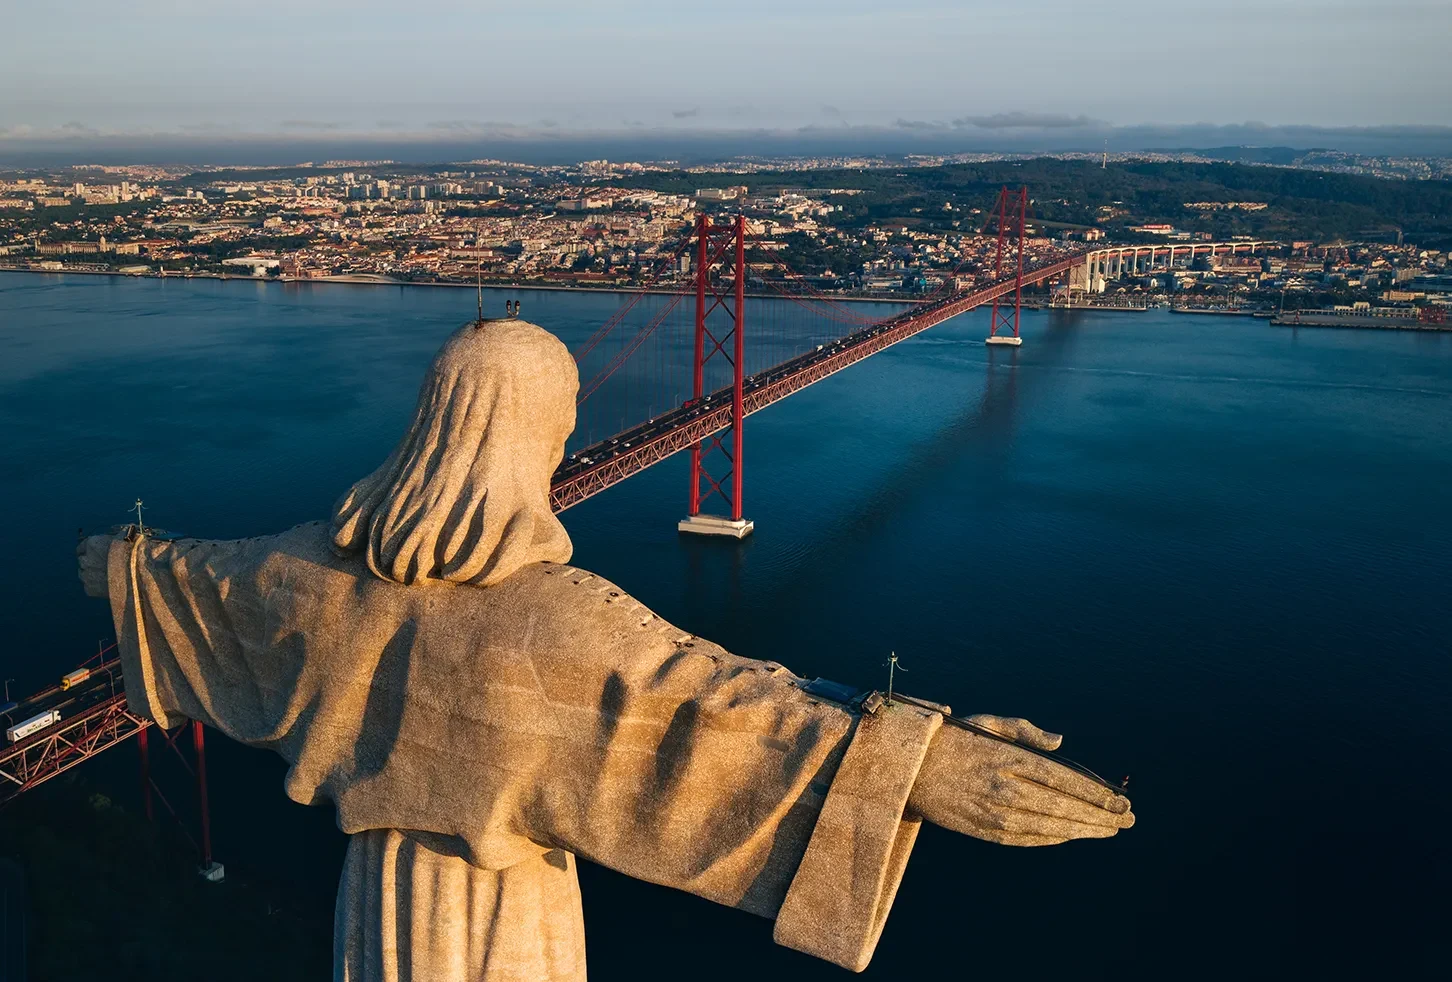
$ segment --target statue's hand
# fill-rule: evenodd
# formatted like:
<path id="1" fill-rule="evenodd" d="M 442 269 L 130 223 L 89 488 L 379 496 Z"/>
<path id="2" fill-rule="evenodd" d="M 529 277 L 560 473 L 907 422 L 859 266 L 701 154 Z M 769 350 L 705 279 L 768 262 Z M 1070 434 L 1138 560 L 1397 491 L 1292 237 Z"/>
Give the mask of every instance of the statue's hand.
<path id="1" fill-rule="evenodd" d="M 97 535 L 82 539 L 77 545 L 76 551 L 79 577 L 88 596 L 100 598 L 108 598 L 108 552 L 114 537 L 107 535 Z"/>
<path id="2" fill-rule="evenodd" d="M 1005 845 L 1054 845 L 1074 838 L 1105 838 L 1135 824 L 1129 801 L 1067 767 L 1024 749 L 946 724 L 933 737 L 908 802 L 908 810 L 933 823 L 970 836 Z M 973 723 L 1043 750 L 1056 750 L 1063 738 L 1042 730 L 1024 720 L 981 715 L 972 717 Z"/>

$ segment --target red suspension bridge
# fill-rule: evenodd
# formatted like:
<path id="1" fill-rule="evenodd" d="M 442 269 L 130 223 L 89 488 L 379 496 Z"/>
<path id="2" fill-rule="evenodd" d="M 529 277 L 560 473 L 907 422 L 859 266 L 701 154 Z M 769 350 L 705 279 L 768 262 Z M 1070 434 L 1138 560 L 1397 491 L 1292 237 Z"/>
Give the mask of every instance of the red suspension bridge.
<path id="1" fill-rule="evenodd" d="M 560 512 L 684 450 L 690 453 L 687 516 L 680 530 L 743 537 L 753 529 L 743 515 L 744 418 L 918 333 L 982 305 L 992 305 L 988 343 L 1018 344 L 1023 288 L 1060 277 L 1062 290 L 1092 289 L 1109 277 L 1169 270 L 1201 253 L 1253 251 L 1275 243 L 1245 242 L 1119 247 L 1074 251 L 1028 236 L 1028 192 L 1003 189 L 983 229 L 983 260 L 963 289 L 957 271 L 906 310 L 857 307 L 818 291 L 750 239 L 744 215 L 718 221 L 700 214 L 691 232 L 623 306 L 573 352 L 581 373 L 575 436 L 551 482 L 552 507 Z M 128 711 L 113 648 L 104 650 L 70 677 L 86 676 L 0 708 L 7 728 L 53 713 L 55 718 L 9 740 L 0 752 L 0 804 L 135 736 L 142 755 L 142 786 L 148 815 L 158 800 L 172 815 L 178 814 L 153 778 L 149 732 L 158 733 L 165 760 L 174 758 L 196 788 L 195 807 L 204 875 L 220 877 L 220 867 L 211 862 L 203 735 L 198 723 L 167 732 Z M 747 316 L 748 293 L 773 299 Z M 191 755 L 183 753 L 183 737 L 189 737 Z M 702 512 L 710 502 L 721 514 Z"/>
<path id="2" fill-rule="evenodd" d="M 746 219 L 740 215 L 723 224 L 699 215 L 693 233 L 662 266 L 678 270 L 685 258 L 692 274 L 672 291 L 659 291 L 653 279 L 575 352 L 582 376 L 576 444 L 552 479 L 552 502 L 556 511 L 564 510 L 683 450 L 691 453 L 687 516 L 680 530 L 743 537 L 753 529 L 743 515 L 743 420 L 752 414 L 901 341 L 981 305 L 992 305 L 988 343 L 1018 345 L 1023 288 L 1060 277 L 1066 290 L 1157 267 L 1173 270 L 1177 252 L 1165 247 L 1129 247 L 1072 252 L 1028 237 L 1028 191 L 1004 188 L 982 232 L 992 232 L 991 255 L 969 289 L 957 290 L 958 271 L 945 278 L 941 287 L 906 310 L 878 318 L 858 313 L 842 301 L 809 288 L 791 288 L 806 283 L 776 262 L 749 262 Z M 1178 246 L 1178 259 L 1193 261 L 1197 251 L 1249 251 L 1269 243 L 1235 242 Z M 764 318 L 747 321 L 746 289 L 785 301 L 757 306 Z M 713 497 L 721 515 L 704 515 L 701 510 Z M 684 316 L 685 299 L 694 295 L 694 318 Z M 633 333 L 620 328 L 628 322 L 640 325 Z"/>

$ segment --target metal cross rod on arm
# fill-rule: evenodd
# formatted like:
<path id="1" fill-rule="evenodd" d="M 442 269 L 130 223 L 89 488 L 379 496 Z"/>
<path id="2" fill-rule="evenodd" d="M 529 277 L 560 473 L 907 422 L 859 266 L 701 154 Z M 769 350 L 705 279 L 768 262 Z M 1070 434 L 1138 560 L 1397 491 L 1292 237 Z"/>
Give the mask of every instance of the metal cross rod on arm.
<path id="1" fill-rule="evenodd" d="M 889 669 L 889 682 L 886 697 L 886 702 L 889 707 L 893 705 L 895 673 L 898 669 L 907 672 L 906 668 L 901 666 L 895 651 L 890 653 L 888 665 Z"/>
<path id="2" fill-rule="evenodd" d="M 111 527 L 110 532 L 114 535 L 124 535 L 129 542 L 136 536 L 144 536 L 150 538 L 174 538 L 172 534 L 164 529 L 146 526 L 143 519 L 143 511 L 145 507 L 143 499 L 137 498 L 132 507 L 135 513 L 135 521 Z M 83 527 L 78 532 L 78 538 L 85 539 L 85 532 Z"/>

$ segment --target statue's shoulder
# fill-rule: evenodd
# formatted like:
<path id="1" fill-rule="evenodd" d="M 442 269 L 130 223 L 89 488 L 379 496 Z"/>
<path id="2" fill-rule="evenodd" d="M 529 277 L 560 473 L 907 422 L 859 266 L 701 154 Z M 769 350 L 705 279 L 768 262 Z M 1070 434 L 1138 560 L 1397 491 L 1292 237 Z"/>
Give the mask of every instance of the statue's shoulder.
<path id="1" fill-rule="evenodd" d="M 689 636 L 615 583 L 593 572 L 572 565 L 545 561 L 524 567 L 499 584 L 485 591 L 500 591 L 499 601 L 528 604 L 537 611 L 541 619 L 564 631 L 667 638 L 673 642 Z"/>
<path id="2" fill-rule="evenodd" d="M 176 556 L 191 555 L 244 553 L 258 555 L 275 552 L 296 555 L 303 558 L 319 559 L 332 553 L 329 524 L 320 520 L 295 526 L 280 533 L 234 539 L 213 539 L 187 536 L 148 538 L 145 543 L 147 549 L 156 553 L 169 553 Z"/>
<path id="3" fill-rule="evenodd" d="M 763 662 L 731 653 L 717 643 L 676 626 L 610 580 L 574 565 L 542 562 L 525 567 L 485 593 L 507 585 L 520 592 L 512 596 L 500 595 L 500 601 L 530 608 L 537 641 L 576 654 L 587 649 L 597 660 L 620 661 L 689 655 L 710 663 L 712 669 L 733 674 L 743 671 L 783 672 L 785 667 L 775 662 Z M 583 639 L 590 643 L 581 648 Z"/>
<path id="4" fill-rule="evenodd" d="M 242 575 L 251 571 L 265 579 L 269 576 L 294 577 L 305 571 L 340 573 L 355 576 L 368 573 L 360 558 L 339 556 L 332 546 L 329 523 L 319 521 L 302 524 L 276 534 L 225 540 L 193 538 L 179 538 L 171 541 L 148 543 L 152 557 L 166 562 L 174 567 L 207 568 L 217 575 Z"/>

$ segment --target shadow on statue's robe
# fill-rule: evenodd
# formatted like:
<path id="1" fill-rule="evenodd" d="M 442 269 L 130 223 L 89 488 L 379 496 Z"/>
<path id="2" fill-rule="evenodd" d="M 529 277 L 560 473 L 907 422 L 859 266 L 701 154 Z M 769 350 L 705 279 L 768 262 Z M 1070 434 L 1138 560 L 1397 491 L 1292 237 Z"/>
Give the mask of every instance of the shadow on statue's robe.
<path id="1" fill-rule="evenodd" d="M 370 684 L 369 696 L 364 709 L 361 732 L 363 742 L 358 751 L 359 765 L 357 776 L 360 780 L 378 776 L 382 762 L 390 759 L 402 727 L 409 670 L 409 655 L 417 635 L 416 621 L 409 620 L 402 623 L 385 646 L 374 674 L 375 681 L 391 680 L 392 684 Z M 378 770 L 369 770 L 368 760 L 381 762 Z"/>

